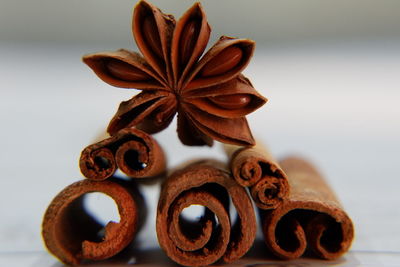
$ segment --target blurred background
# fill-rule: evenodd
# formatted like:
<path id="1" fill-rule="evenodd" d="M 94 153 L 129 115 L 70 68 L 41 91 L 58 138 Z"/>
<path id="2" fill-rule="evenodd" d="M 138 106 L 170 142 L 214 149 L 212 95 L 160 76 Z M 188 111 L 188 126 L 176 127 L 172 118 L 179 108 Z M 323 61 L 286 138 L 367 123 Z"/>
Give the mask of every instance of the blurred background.
<path id="1" fill-rule="evenodd" d="M 356 238 L 351 250 L 358 255 L 377 253 L 377 258 L 389 255 L 400 258 L 400 199 L 399 195 L 400 135 L 400 1 L 345 0 L 329 1 L 307 0 L 299 1 L 239 0 L 221 0 L 217 1 L 201 1 L 213 30 L 210 45 L 223 35 L 254 39 L 257 43 L 256 53 L 245 73 L 251 80 L 256 89 L 270 100 L 266 105 L 248 117 L 254 136 L 266 143 L 277 158 L 294 153 L 306 156 L 317 165 L 333 187 L 356 226 Z M 24 258 L 28 264 L 36 261 L 37 257 L 47 257 L 40 237 L 40 225 L 44 211 L 54 196 L 66 186 L 82 178 L 77 164 L 81 150 L 102 134 L 121 101 L 129 99 L 137 91 L 114 88 L 100 81 L 88 67 L 81 62 L 82 54 L 122 48 L 137 50 L 131 34 L 131 14 L 136 1 L 130 0 L 109 1 L 103 0 L 38 0 L 34 1 L 0 0 L 0 168 L 0 260 L 17 264 Z M 181 146 L 176 134 L 176 121 L 168 129 L 156 136 L 169 157 L 169 166 L 172 167 L 194 156 L 211 156 L 225 161 L 221 147 L 217 144 L 212 148 L 192 148 Z M 112 201 L 99 194 L 89 199 L 88 204 L 98 216 L 106 221 L 118 216 Z M 170 0 L 153 0 L 163 11 L 179 17 L 194 1 Z M 157 247 L 153 217 L 149 216 L 146 228 L 138 237 L 144 247 Z M 142 186 L 148 201 L 149 214 L 154 215 L 158 194 L 158 185 Z M 57 261 L 50 257 L 50 264 Z"/>

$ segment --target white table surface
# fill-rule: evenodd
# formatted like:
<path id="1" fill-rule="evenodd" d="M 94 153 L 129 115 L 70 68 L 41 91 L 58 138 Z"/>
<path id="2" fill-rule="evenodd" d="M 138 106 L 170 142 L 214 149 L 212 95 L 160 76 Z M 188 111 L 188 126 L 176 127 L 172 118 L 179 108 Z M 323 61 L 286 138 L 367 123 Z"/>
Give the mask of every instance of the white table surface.
<path id="1" fill-rule="evenodd" d="M 400 178 L 398 169 L 400 165 L 400 56 L 399 43 L 382 41 L 373 43 L 331 44 L 260 48 L 245 73 L 257 89 L 270 100 L 264 107 L 248 117 L 254 135 L 268 145 L 277 158 L 294 153 L 303 155 L 312 160 L 325 175 L 355 223 L 356 237 L 350 252 L 337 264 L 341 266 L 400 266 Z M 0 174 L 0 266 L 61 266 L 45 250 L 39 233 L 43 212 L 54 196 L 67 185 L 82 178 L 77 163 L 81 150 L 96 139 L 116 110 L 120 101 L 129 99 L 136 91 L 114 88 L 100 81 L 79 59 L 84 53 L 97 52 L 98 48 L 80 46 L 0 43 L 0 124 Z M 225 159 L 219 145 L 212 148 L 189 148 L 180 144 L 175 133 L 176 121 L 165 131 L 155 136 L 167 152 L 170 167 L 196 156 L 208 156 Z M 149 216 L 146 227 L 137 238 L 145 249 L 157 247 L 155 232 L 154 216 Z M 104 211 L 96 210 L 105 221 L 116 216 L 112 202 L 98 195 L 88 204 L 105 205 Z M 154 214 L 158 195 L 158 185 L 142 187 L 148 200 L 149 214 Z"/>

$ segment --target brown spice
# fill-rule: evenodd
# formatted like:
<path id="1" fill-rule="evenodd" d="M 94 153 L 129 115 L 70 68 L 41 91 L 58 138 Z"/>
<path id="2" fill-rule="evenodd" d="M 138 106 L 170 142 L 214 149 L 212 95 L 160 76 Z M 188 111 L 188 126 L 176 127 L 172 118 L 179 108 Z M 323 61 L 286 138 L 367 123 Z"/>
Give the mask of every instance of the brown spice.
<path id="1" fill-rule="evenodd" d="M 256 230 L 256 221 L 252 203 L 245 189 L 239 185 L 235 181 L 219 162 L 207 160 L 193 163 L 186 167 L 175 172 L 168 177 L 163 185 L 158 205 L 156 224 L 157 235 L 160 245 L 170 258 L 181 265 L 192 266 L 202 266 L 210 264 L 221 258 L 226 262 L 231 262 L 240 258 L 249 250 L 255 238 Z M 204 213 L 199 222 L 189 222 L 180 215 L 183 209 L 191 205 L 201 205 L 205 207 Z M 237 211 L 238 216 L 234 225 L 229 216 L 229 208 L 230 198 Z"/>
<path id="2" fill-rule="evenodd" d="M 74 183 L 67 187 L 55 197 L 47 209 L 42 224 L 42 235 L 46 246 L 49 251 L 61 261 L 67 264 L 78 264 L 83 260 L 100 260 L 110 258 L 126 247 L 133 239 L 138 229 L 138 221 L 140 216 L 139 211 L 143 209 L 142 205 L 143 200 L 137 189 L 132 181 L 123 181 L 115 179 L 109 179 L 106 181 L 97 181 L 85 180 Z M 112 198 L 116 203 L 120 217 L 120 221 L 115 223 L 111 221 L 104 226 L 102 225 L 86 211 L 83 205 L 83 200 L 86 193 L 98 192 L 105 194 Z M 98 235 L 104 229 L 104 238 Z"/>
<path id="3" fill-rule="evenodd" d="M 261 211 L 264 235 L 266 244 L 273 253 L 279 257 L 285 259 L 292 259 L 300 257 L 307 250 L 318 257 L 326 259 L 334 259 L 339 257 L 349 249 L 354 236 L 354 231 L 352 222 L 339 203 L 336 197 L 330 188 L 321 176 L 310 163 L 300 158 L 288 158 L 280 162 L 280 164 L 287 175 L 291 189 L 289 197 L 277 209 L 266 211 Z"/>
<path id="4" fill-rule="evenodd" d="M 256 146 L 250 148 L 246 148 L 230 145 L 225 145 L 224 147 L 229 159 L 229 166 L 236 181 L 242 186 L 249 187 L 252 197 L 258 207 L 262 209 L 269 209 L 278 207 L 289 194 L 289 186 L 286 175 L 279 165 L 263 145 L 258 141 Z"/>
<path id="5" fill-rule="evenodd" d="M 143 55 L 123 49 L 113 52 L 107 52 L 85 55 L 82 60 L 104 81 L 116 87 L 139 89 L 143 91 L 131 99 L 122 103 L 108 126 L 108 132 L 113 135 L 123 128 L 135 126 L 149 133 L 159 132 L 169 125 L 177 112 L 178 114 L 178 135 L 183 144 L 190 145 L 212 145 L 214 139 L 226 143 L 241 145 L 253 145 L 254 141 L 245 116 L 265 104 L 267 100 L 255 90 L 249 80 L 241 74 L 249 62 L 253 54 L 255 44 L 253 40 L 232 38 L 224 36 L 203 55 L 209 39 L 211 30 L 201 4 L 196 2 L 176 23 L 173 16 L 164 14 L 155 6 L 144 0 L 138 3 L 134 10 L 132 30 L 138 47 Z"/>
<path id="6" fill-rule="evenodd" d="M 156 176 L 164 172 L 166 167 L 164 152 L 154 138 L 142 131 L 132 128 L 127 128 L 122 130 L 115 135 L 99 142 L 88 146 L 82 151 L 79 164 L 82 174 L 87 178 L 94 180 L 103 180 L 113 175 L 118 167 L 123 172 L 129 176 L 137 178 Z"/>

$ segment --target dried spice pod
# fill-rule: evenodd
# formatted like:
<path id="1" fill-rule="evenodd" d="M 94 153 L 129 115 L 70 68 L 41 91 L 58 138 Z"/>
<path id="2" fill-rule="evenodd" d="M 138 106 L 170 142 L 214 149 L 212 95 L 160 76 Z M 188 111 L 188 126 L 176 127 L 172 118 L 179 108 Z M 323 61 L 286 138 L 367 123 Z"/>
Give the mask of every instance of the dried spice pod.
<path id="1" fill-rule="evenodd" d="M 292 259 L 300 257 L 307 251 L 316 256 L 325 259 L 335 259 L 339 257 L 349 249 L 354 236 L 354 228 L 351 220 L 343 209 L 332 191 L 321 176 L 310 163 L 300 158 L 291 157 L 284 160 L 279 163 L 288 176 L 288 179 L 291 189 L 288 199 L 283 202 L 280 206 L 273 210 L 261 211 L 262 224 L 265 241 L 270 250 L 277 256 L 284 259 Z"/>
<path id="2" fill-rule="evenodd" d="M 124 173 L 131 177 L 139 178 L 156 176 L 164 172 L 166 167 L 166 163 L 164 153 L 158 143 L 151 136 L 140 130 L 132 128 L 127 128 L 122 130 L 115 135 L 87 147 L 82 151 L 79 163 L 82 174 L 87 178 L 94 180 L 104 180 L 113 175 L 118 167 Z"/>
<path id="3" fill-rule="evenodd" d="M 239 184 L 250 189 L 251 195 L 257 206 L 262 209 L 270 209 L 278 207 L 289 195 L 289 184 L 285 173 L 266 148 L 258 141 L 256 146 L 247 148 L 230 145 L 225 145 L 224 147 L 229 159 L 229 166 L 233 176 Z"/>
<path id="4" fill-rule="evenodd" d="M 136 127 L 150 133 L 156 133 L 167 127 L 178 113 L 178 136 L 184 145 L 212 145 L 214 140 L 226 143 L 245 146 L 254 145 L 254 140 L 245 116 L 265 104 L 268 100 L 257 92 L 248 79 L 241 74 L 248 64 L 254 52 L 255 42 L 248 39 L 241 39 L 223 36 L 203 55 L 209 41 L 211 30 L 204 11 L 200 3 L 195 3 L 176 23 L 173 16 L 164 14 L 148 1 L 141 0 L 134 9 L 132 31 L 138 47 L 143 56 L 137 53 L 122 49 L 114 52 L 105 52 L 86 55 L 82 59 L 96 74 L 99 78 L 113 86 L 138 89 L 143 91 L 127 101 L 122 102 L 117 112 L 110 122 L 107 130 L 110 135 L 115 135 L 123 128 Z"/>
<path id="5" fill-rule="evenodd" d="M 229 173 L 219 162 L 207 160 L 192 163 L 188 166 L 172 173 L 164 182 L 161 192 L 157 210 L 156 227 L 158 240 L 162 248 L 170 258 L 181 265 L 192 266 L 201 266 L 208 265 L 222 258 L 226 262 L 231 262 L 240 258 L 249 250 L 255 238 L 256 230 L 256 219 L 251 201 L 245 189 L 236 183 Z M 204 206 L 204 213 L 198 222 L 188 221 L 181 215 L 182 211 L 191 205 L 199 205 Z M 230 198 L 237 212 L 237 217 L 235 223 L 230 220 L 229 211 Z"/>
<path id="6" fill-rule="evenodd" d="M 42 235 L 46 246 L 49 251 L 61 261 L 67 264 L 78 264 L 84 260 L 100 260 L 109 258 L 117 254 L 129 244 L 133 239 L 139 227 L 144 215 L 143 211 L 144 207 L 143 200 L 133 181 L 124 181 L 112 178 L 106 181 L 97 181 L 85 180 L 76 182 L 67 187 L 56 196 L 46 210 L 43 220 L 42 227 Z M 83 204 L 84 198 L 86 194 L 95 192 L 105 194 L 113 199 L 117 205 L 120 218 L 119 222 L 110 221 L 104 226 L 97 221 L 85 208 Z"/>

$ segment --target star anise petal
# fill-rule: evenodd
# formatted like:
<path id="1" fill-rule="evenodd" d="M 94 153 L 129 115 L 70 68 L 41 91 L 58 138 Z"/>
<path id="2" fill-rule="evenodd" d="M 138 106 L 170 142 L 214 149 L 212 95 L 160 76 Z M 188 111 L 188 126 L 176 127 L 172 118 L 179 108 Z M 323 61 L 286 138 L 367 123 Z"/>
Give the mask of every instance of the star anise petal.
<path id="1" fill-rule="evenodd" d="M 177 128 L 178 136 L 180 140 L 184 145 L 191 146 L 203 146 L 205 145 L 212 146 L 213 142 L 212 138 L 206 135 L 197 129 L 189 119 L 184 111 L 180 111 L 178 112 L 177 121 Z"/>
<path id="2" fill-rule="evenodd" d="M 165 91 L 158 90 L 156 91 L 144 91 L 127 101 L 121 102 L 117 112 L 112 119 L 109 124 L 107 130 L 110 135 L 114 135 L 120 130 L 124 128 L 131 127 L 135 126 L 141 123 L 149 116 L 158 108 L 166 102 L 168 101 L 168 98 L 171 94 Z M 156 124 L 154 126 L 155 131 L 159 131 L 167 127 L 169 123 L 167 125 L 159 123 L 159 128 Z M 155 124 L 157 123 L 158 122 L 154 121 Z"/>
<path id="3" fill-rule="evenodd" d="M 136 6 L 134 10 L 132 25 L 132 31 L 138 47 L 146 60 L 164 80 L 166 82 L 170 84 L 172 83 L 172 73 L 170 65 L 170 53 L 172 36 L 175 26 L 175 20 L 173 16 L 164 14 L 156 7 L 150 3 L 144 0 L 141 0 Z"/>
<path id="4" fill-rule="evenodd" d="M 167 88 L 163 81 L 151 68 L 138 53 L 132 52 L 121 48 L 120 50 L 111 52 L 103 52 L 85 55 L 82 60 L 95 72 L 97 76 L 105 82 L 113 86 L 125 88 L 133 88 L 145 90 L 146 89 L 158 89 Z"/>
<path id="5" fill-rule="evenodd" d="M 223 36 L 219 40 L 200 60 L 196 65 L 192 72 L 188 75 L 187 79 L 183 85 L 182 91 L 186 91 L 213 86 L 230 80 L 241 73 L 248 64 L 254 52 L 255 42 L 248 39 L 239 39 Z"/>
<path id="6" fill-rule="evenodd" d="M 200 3 L 195 3 L 179 20 L 175 28 L 172 41 L 171 50 L 171 59 L 176 89 L 181 87 L 185 77 L 190 70 L 194 63 L 196 63 L 204 51 L 209 40 L 211 29 L 207 21 L 206 15 Z"/>
<path id="7" fill-rule="evenodd" d="M 254 111 L 266 103 L 267 99 L 265 98 L 256 91 L 248 79 L 242 75 L 239 75 L 238 77 L 222 84 L 207 88 L 203 88 L 198 90 L 189 91 L 183 98 L 185 102 L 193 104 L 198 108 L 204 111 L 217 116 L 227 118 L 235 118 L 242 117 Z"/>
<path id="8" fill-rule="evenodd" d="M 156 133 L 168 127 L 177 112 L 177 102 L 176 98 L 173 94 L 169 94 L 168 96 L 164 98 L 159 101 L 160 102 L 158 106 L 135 127 L 139 129 L 148 133 Z"/>
<path id="9" fill-rule="evenodd" d="M 194 105 L 186 104 L 182 105 L 185 110 L 188 119 L 196 128 L 199 131 L 205 135 L 213 139 L 224 143 L 237 145 L 242 146 L 247 146 L 254 145 L 255 141 L 252 135 L 246 119 L 245 117 L 233 118 L 224 118 L 213 115 L 196 108 Z"/>

